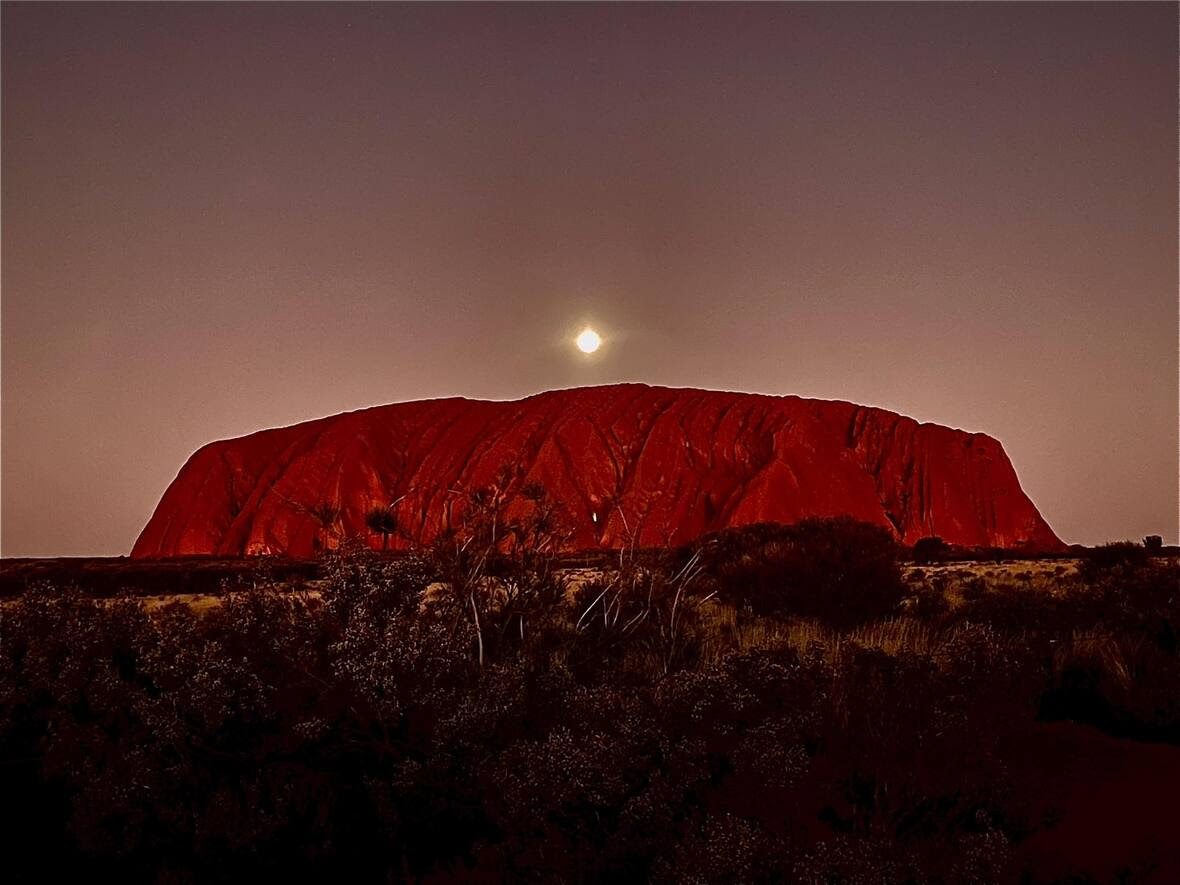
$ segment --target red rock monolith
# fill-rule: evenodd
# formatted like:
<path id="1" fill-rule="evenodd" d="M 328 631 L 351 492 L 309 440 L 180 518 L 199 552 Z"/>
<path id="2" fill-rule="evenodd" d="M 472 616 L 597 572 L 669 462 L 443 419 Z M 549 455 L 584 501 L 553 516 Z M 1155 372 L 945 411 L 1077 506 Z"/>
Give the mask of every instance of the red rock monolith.
<path id="1" fill-rule="evenodd" d="M 367 536 L 365 512 L 394 501 L 398 522 L 414 543 L 427 543 L 441 531 L 466 493 L 490 483 L 506 465 L 513 471 L 512 496 L 527 482 L 539 481 L 559 504 L 570 531 L 569 549 L 615 548 L 634 539 L 642 546 L 683 543 L 712 530 L 764 521 L 794 522 L 809 516 L 846 515 L 889 527 L 905 544 L 934 534 L 953 544 L 1059 550 L 1064 547 L 1024 492 L 1000 443 L 989 436 L 916 421 L 885 410 L 836 401 L 622 384 L 548 392 L 511 402 L 442 399 L 386 405 L 211 443 L 193 454 L 167 489 L 131 552 L 136 557 L 281 553 L 298 557 L 312 555 L 323 533 L 309 511 L 323 501 L 341 508 L 336 534 Z M 409 543 L 395 537 L 390 547 Z"/>

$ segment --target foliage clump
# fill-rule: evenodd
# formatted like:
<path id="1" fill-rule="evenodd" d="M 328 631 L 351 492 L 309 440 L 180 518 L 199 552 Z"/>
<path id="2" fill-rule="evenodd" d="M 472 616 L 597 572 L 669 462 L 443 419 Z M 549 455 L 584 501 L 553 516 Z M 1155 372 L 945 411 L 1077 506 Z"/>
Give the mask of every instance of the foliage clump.
<path id="1" fill-rule="evenodd" d="M 724 531 L 707 538 L 700 548 L 703 584 L 727 601 L 751 609 L 758 614 L 810 616 L 834 627 L 845 628 L 893 614 L 906 594 L 899 563 L 900 548 L 886 528 L 844 517 L 807 519 L 793 525 L 759 524 Z"/>
<path id="2" fill-rule="evenodd" d="M 1093 581 L 1111 573 L 1132 573 L 1149 566 L 1150 553 L 1147 547 L 1131 541 L 1121 541 L 1099 545 L 1088 550 L 1081 567 L 1081 573 L 1084 579 Z"/>
<path id="3" fill-rule="evenodd" d="M 929 564 L 941 561 L 949 555 L 950 551 L 949 545 L 939 536 L 929 536 L 921 538 L 913 544 L 912 557 L 915 562 L 921 564 Z"/>
<path id="4" fill-rule="evenodd" d="M 139 598 L 94 599 L 73 588 L 37 586 L 0 608 L 0 764 L 5 772 L 14 877 L 60 878 L 86 869 L 105 878 L 172 880 L 333 877 L 344 870 L 361 882 L 445 879 L 634 882 L 1007 881 L 1021 873 L 1015 847 L 1041 824 L 1025 818 L 1004 753 L 1048 719 L 1074 719 L 1120 734 L 1180 742 L 1177 569 L 1170 563 L 1102 552 L 1079 576 L 1005 578 L 929 568 L 908 589 L 898 577 L 897 550 L 875 528 L 841 520 L 749 527 L 685 552 L 627 550 L 593 578 L 575 583 L 554 554 L 561 530 L 548 496 L 508 474 L 468 500 L 463 520 L 434 548 L 391 559 L 347 540 L 324 557 L 319 580 L 298 591 L 261 579 L 203 613 L 179 603 L 151 609 Z"/>

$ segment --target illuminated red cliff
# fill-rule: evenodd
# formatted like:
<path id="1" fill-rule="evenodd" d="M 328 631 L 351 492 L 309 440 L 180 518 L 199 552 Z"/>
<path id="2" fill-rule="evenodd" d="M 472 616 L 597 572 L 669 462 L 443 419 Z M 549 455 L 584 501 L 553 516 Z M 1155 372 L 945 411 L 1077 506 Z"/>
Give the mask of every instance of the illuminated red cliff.
<path id="1" fill-rule="evenodd" d="M 1001 444 L 990 437 L 919 422 L 887 411 L 840 402 L 628 384 L 548 392 L 510 403 L 455 398 L 387 405 L 212 443 L 193 454 L 166 491 L 131 553 L 138 557 L 209 553 L 230 555 L 267 553 L 312 554 L 320 530 L 308 510 L 323 501 L 340 507 L 339 534 L 367 536 L 365 512 L 394 501 L 399 524 L 416 541 L 430 541 L 463 493 L 488 484 L 505 464 L 515 468 L 517 486 L 537 480 L 561 503 L 576 549 L 619 546 L 635 531 L 642 546 L 685 542 L 708 531 L 760 521 L 793 522 L 805 517 L 843 514 L 890 527 L 907 544 L 932 534 L 957 544 L 1061 549 L 1061 543 L 1022 490 Z"/>

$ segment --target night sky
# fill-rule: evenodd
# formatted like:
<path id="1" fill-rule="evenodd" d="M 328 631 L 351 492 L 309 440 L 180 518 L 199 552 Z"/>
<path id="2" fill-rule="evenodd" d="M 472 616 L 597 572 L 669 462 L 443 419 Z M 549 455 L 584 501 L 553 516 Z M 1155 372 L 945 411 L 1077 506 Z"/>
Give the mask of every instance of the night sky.
<path id="1" fill-rule="evenodd" d="M 620 380 L 850 400 L 998 437 L 1043 515 L 1065 541 L 1091 543 L 1155 533 L 1177 540 L 1177 6 L 1173 4 L 731 5 L 719 6 L 3 4 L 3 555 L 125 554 L 184 459 L 206 441 L 371 405 L 431 397 L 515 398 L 542 390 Z M 575 351 L 571 338 L 588 323 L 606 339 L 593 358 Z"/>

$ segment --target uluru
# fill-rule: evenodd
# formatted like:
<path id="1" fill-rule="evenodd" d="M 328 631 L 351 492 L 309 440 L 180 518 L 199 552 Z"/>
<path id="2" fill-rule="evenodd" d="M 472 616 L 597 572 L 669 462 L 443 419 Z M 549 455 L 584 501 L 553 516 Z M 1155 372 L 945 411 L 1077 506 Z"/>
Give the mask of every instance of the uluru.
<path id="1" fill-rule="evenodd" d="M 318 546 L 319 528 L 310 511 L 324 502 L 339 510 L 339 534 L 366 536 L 365 515 L 371 508 L 393 505 L 401 532 L 393 546 L 429 542 L 455 517 L 456 501 L 500 476 L 510 475 L 509 506 L 527 484 L 540 483 L 561 508 L 571 550 L 686 543 L 711 531 L 758 522 L 792 523 L 807 517 L 845 515 L 887 527 L 905 544 L 932 534 L 961 545 L 1057 550 L 1064 546 L 1023 491 L 1002 445 L 992 437 L 914 420 L 886 410 L 839 401 L 627 384 L 550 391 L 512 402 L 449 398 L 385 405 L 210 443 L 193 454 L 170 484 L 131 552 L 136 558 L 196 554 L 309 556 Z"/>

